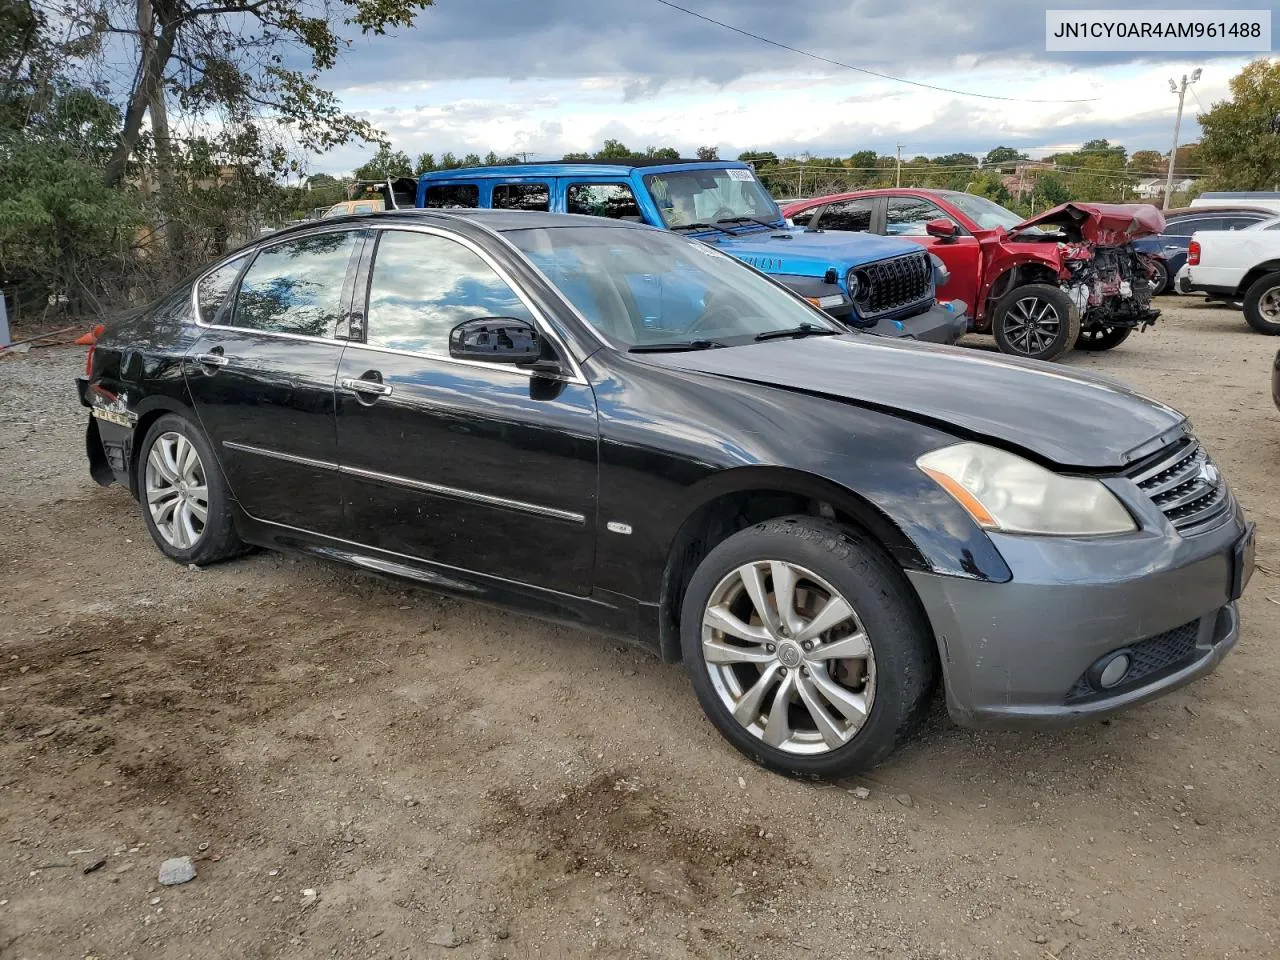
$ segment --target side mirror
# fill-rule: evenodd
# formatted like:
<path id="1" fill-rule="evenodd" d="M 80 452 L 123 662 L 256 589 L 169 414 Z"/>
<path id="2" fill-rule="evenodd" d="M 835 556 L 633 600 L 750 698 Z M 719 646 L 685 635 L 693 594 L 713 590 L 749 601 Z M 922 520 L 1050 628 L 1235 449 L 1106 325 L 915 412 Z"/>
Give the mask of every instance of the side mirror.
<path id="1" fill-rule="evenodd" d="M 926 233 L 931 236 L 943 240 L 949 240 L 955 237 L 957 230 L 955 223 L 951 220 L 947 218 L 939 218 L 926 222 L 925 227 Z"/>
<path id="2" fill-rule="evenodd" d="M 494 363 L 535 364 L 542 358 L 542 348 L 536 328 L 527 321 L 509 317 L 482 317 L 463 321 L 451 329 L 449 337 L 449 353 L 452 358 Z"/>

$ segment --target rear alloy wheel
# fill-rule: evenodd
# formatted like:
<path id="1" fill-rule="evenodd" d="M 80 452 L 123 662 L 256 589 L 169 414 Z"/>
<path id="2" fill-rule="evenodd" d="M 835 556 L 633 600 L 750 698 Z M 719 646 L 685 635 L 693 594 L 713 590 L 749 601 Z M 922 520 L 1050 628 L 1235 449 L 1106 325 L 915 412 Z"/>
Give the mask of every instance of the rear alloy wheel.
<path id="1" fill-rule="evenodd" d="M 1132 332 L 1132 328 L 1120 326 L 1107 326 L 1100 324 L 1093 324 L 1083 326 L 1075 344 L 1076 349 L 1096 352 L 1109 350 L 1125 341 Z"/>
<path id="2" fill-rule="evenodd" d="M 1255 331 L 1269 335 L 1280 335 L 1280 270 L 1264 275 L 1251 285 L 1245 295 L 1243 303 L 1243 311 L 1246 321 Z"/>
<path id="3" fill-rule="evenodd" d="M 200 431 L 182 417 L 171 414 L 162 417 L 151 426 L 144 441 L 138 466 L 138 491 L 148 529 L 158 548 L 170 558 L 183 563 L 205 565 L 234 556 L 245 549 L 234 530 L 227 488 L 207 442 Z"/>
<path id="4" fill-rule="evenodd" d="M 1081 322 L 1079 310 L 1064 291 L 1050 284 L 1027 284 L 1014 289 L 1001 298 L 993 312 L 992 328 L 999 349 L 1007 354 L 1045 361 L 1056 360 L 1072 348 L 1079 337 Z"/>
<path id="5" fill-rule="evenodd" d="M 840 776 L 877 763 L 910 733 L 925 707 L 936 671 L 931 635 L 899 571 L 878 549 L 831 522 L 807 517 L 796 517 L 762 523 L 724 540 L 698 567 L 686 593 L 681 626 L 684 659 L 700 701 L 709 718 L 738 749 L 762 765 L 781 772 L 812 776 Z"/>

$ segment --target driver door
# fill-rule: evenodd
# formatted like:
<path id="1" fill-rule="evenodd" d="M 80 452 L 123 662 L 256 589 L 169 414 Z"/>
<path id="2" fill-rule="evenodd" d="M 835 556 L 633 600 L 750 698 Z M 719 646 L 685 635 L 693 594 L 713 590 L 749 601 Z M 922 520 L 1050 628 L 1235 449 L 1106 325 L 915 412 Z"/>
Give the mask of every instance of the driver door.
<path id="1" fill-rule="evenodd" d="M 975 311 L 981 274 L 981 248 L 978 240 L 952 215 L 928 199 L 914 196 L 890 196 L 886 202 L 884 233 L 913 241 L 920 244 L 942 260 L 950 274 L 949 280 L 936 294 L 939 300 L 961 300 L 966 303 L 971 314 Z M 949 238 L 936 238 L 927 233 L 926 226 L 931 220 L 948 219 L 955 225 L 955 234 Z"/>

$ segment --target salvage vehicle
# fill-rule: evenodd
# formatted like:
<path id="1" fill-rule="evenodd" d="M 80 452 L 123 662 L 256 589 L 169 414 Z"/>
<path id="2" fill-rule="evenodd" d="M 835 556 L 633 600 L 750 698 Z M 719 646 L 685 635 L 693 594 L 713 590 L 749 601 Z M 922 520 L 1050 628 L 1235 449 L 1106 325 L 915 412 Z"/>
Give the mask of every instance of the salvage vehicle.
<path id="1" fill-rule="evenodd" d="M 1257 332 L 1270 335 L 1280 334 L 1280 217 L 1262 221 L 1244 230 L 1198 232 L 1191 237 L 1186 267 L 1177 277 L 1179 293 L 1202 292 L 1215 299 L 1241 302 L 1245 320 Z"/>
<path id="2" fill-rule="evenodd" d="M 325 219 L 336 216 L 377 213 L 413 206 L 417 187 L 417 181 L 411 177 L 390 177 L 380 180 L 356 180 L 348 185 L 349 199 L 336 203 L 320 212 L 318 219 Z"/>
<path id="3" fill-rule="evenodd" d="M 986 198 L 954 191 L 907 188 L 868 190 L 819 198 L 785 208 L 783 213 L 795 223 L 819 232 L 856 231 L 913 239 L 943 259 L 950 271 L 950 282 L 939 293 L 969 303 L 974 331 L 993 334 L 1001 352 L 1048 361 L 1057 359 L 1071 349 L 1108 350 L 1125 341 L 1134 329 L 1146 329 L 1160 314 L 1151 304 L 1157 270 L 1151 257 L 1134 249 L 1134 239 L 1160 233 L 1164 224 L 1160 211 L 1150 205 L 1063 204 L 1027 220 Z"/>
<path id="4" fill-rule="evenodd" d="M 652 161 L 637 159 L 626 162 L 555 162 L 441 170 L 421 174 L 416 205 L 436 209 L 487 208 L 580 214 L 648 223 L 707 243 L 775 277 L 845 324 L 882 335 L 953 344 L 968 329 L 967 303 L 935 303 L 936 276 L 931 261 L 909 242 L 871 237 L 823 237 L 792 229 L 749 165 L 740 162 Z M 635 295 L 648 299 L 655 291 L 635 290 Z"/>
<path id="5" fill-rule="evenodd" d="M 1191 236 L 1199 230 L 1242 230 L 1275 215 L 1261 207 L 1235 207 L 1207 208 L 1187 207 L 1163 211 L 1166 225 L 1160 235 L 1140 237 L 1133 242 L 1134 249 L 1151 257 L 1149 261 L 1155 272 L 1152 281 L 1155 287 L 1153 294 L 1158 295 L 1172 291 L 1174 278 L 1185 264 Z"/>
<path id="6" fill-rule="evenodd" d="M 914 730 L 940 675 L 952 717 L 967 726 L 1036 725 L 1097 716 L 1156 697 L 1211 671 L 1237 641 L 1237 603 L 1252 570 L 1253 527 L 1182 415 L 1110 381 L 970 351 L 852 332 L 773 279 L 706 244 L 626 221 L 508 211 L 411 211 L 331 220 L 279 233 L 225 258 L 144 312 L 106 326 L 77 385 L 90 414 L 86 442 L 92 478 L 128 487 L 159 550 L 182 565 L 226 561 L 250 545 L 294 550 L 642 643 L 667 661 L 682 661 L 706 715 L 733 745 L 759 764 L 792 774 L 834 777 L 881 761 Z M 661 321 L 654 325 L 630 290 L 640 277 L 662 284 Z M 992 415 L 993 396 L 1018 398 Z"/>

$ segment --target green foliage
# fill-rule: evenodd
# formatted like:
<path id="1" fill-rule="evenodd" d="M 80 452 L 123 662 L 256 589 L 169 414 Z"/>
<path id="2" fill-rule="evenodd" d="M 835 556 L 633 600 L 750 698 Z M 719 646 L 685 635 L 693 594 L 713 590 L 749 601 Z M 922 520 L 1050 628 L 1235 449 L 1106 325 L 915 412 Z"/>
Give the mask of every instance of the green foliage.
<path id="1" fill-rule="evenodd" d="M 424 152 L 418 155 L 414 170 L 415 174 L 419 174 L 437 169 L 434 155 L 428 152 Z"/>
<path id="2" fill-rule="evenodd" d="M 1140 150 L 1135 152 L 1129 157 L 1128 166 L 1129 171 L 1142 178 L 1146 178 L 1162 176 L 1165 172 L 1166 166 L 1165 157 L 1160 152 L 1153 150 Z"/>
<path id="3" fill-rule="evenodd" d="M 415 170 L 408 155 L 402 151 L 392 150 L 389 145 L 382 145 L 370 161 L 356 169 L 355 174 L 356 179 L 369 180 L 412 176 Z"/>
<path id="4" fill-rule="evenodd" d="M 713 146 L 703 146 L 697 148 L 696 153 L 697 159 L 704 161 L 715 161 L 719 160 L 717 147 Z"/>
<path id="5" fill-rule="evenodd" d="M 1033 192 L 1033 205 L 1039 208 L 1049 208 L 1065 203 L 1073 199 L 1072 193 L 1060 176 L 1051 172 L 1044 172 L 1035 177 Z"/>
<path id="6" fill-rule="evenodd" d="M 1198 157 L 1212 170 L 1212 185 L 1216 188 L 1232 190 L 1272 190 L 1280 188 L 1280 59 L 1259 58 L 1249 64 L 1229 82 L 1233 99 L 1214 104 L 1209 111 L 1198 117 L 1203 133 Z"/>
<path id="7" fill-rule="evenodd" d="M 1028 160 L 1028 155 L 1009 146 L 998 146 L 987 152 L 981 162 L 984 167 L 1013 163 Z"/>

